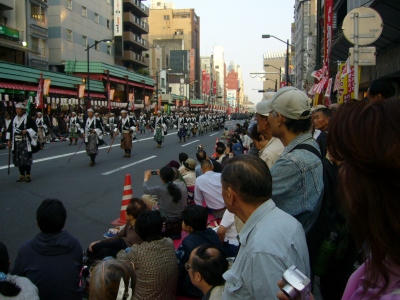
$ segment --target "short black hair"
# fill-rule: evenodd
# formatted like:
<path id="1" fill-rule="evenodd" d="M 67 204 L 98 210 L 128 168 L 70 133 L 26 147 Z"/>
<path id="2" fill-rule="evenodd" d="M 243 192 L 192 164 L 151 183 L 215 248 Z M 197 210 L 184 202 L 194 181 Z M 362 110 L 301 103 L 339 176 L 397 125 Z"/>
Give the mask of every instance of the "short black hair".
<path id="1" fill-rule="evenodd" d="M 226 149 L 226 147 L 224 147 L 218 146 L 216 149 L 216 153 L 221 155 L 224 154 L 224 153 Z"/>
<path id="2" fill-rule="evenodd" d="M 395 89 L 391 82 L 388 80 L 382 79 L 378 79 L 372 81 L 369 88 L 369 91 L 368 91 L 371 96 L 375 96 L 379 94 L 381 94 L 382 98 L 386 99 L 395 96 Z"/>
<path id="3" fill-rule="evenodd" d="M 285 126 L 286 126 L 288 131 L 290 131 L 294 133 L 301 133 L 310 130 L 311 124 L 311 117 L 306 119 L 301 120 L 297 120 L 291 119 L 286 117 L 286 122 L 284 122 Z"/>
<path id="4" fill-rule="evenodd" d="M 259 141 L 259 142 L 261 141 L 260 134 L 257 129 L 257 122 L 254 123 L 253 122 L 249 128 L 249 132 L 248 130 L 249 137 L 253 140 Z"/>
<path id="5" fill-rule="evenodd" d="M 191 204 L 186 207 L 182 212 L 182 221 L 186 224 L 184 225 L 190 226 L 192 227 L 194 231 L 201 231 L 206 230 L 207 227 L 208 215 L 207 209 L 203 207 L 195 204 Z"/>
<path id="6" fill-rule="evenodd" d="M 39 227 L 42 232 L 47 233 L 57 233 L 61 231 L 65 225 L 67 214 L 66 210 L 63 204 L 60 200 L 56 199 L 45 199 L 38 208 L 36 214 L 36 220 Z"/>
<path id="7" fill-rule="evenodd" d="M 189 158 L 187 154 L 185 153 L 179 153 L 179 162 L 181 163 L 185 161 Z"/>
<path id="8" fill-rule="evenodd" d="M 200 162 L 206 159 L 207 157 L 206 153 L 205 151 L 201 149 L 202 150 L 198 150 L 197 154 L 196 152 L 196 157 L 199 162 Z"/>
<path id="9" fill-rule="evenodd" d="M 207 283 L 212 286 L 219 286 L 224 284 L 224 279 L 222 275 L 227 271 L 228 267 L 228 261 L 226 260 L 226 256 L 224 252 L 214 245 L 210 244 L 204 244 L 194 250 L 194 255 L 192 259 L 191 267 L 196 271 L 199 272 L 205 281 Z M 213 251 L 209 251 L 212 249 Z M 212 253 L 216 251 L 216 253 Z"/>
<path id="10" fill-rule="evenodd" d="M 259 204 L 264 202 L 271 198 L 272 194 L 272 177 L 269 169 L 266 163 L 257 156 L 251 155 L 239 155 L 241 156 L 236 156 L 230 159 L 223 169 L 221 176 L 222 187 L 225 189 L 230 187 L 241 197 L 242 201 L 251 204 Z"/>
<path id="11" fill-rule="evenodd" d="M 316 110 L 315 109 L 314 113 L 320 112 L 327 118 L 331 118 L 332 114 L 332 113 L 331 109 L 327 108 L 320 108 Z"/>
<path id="12" fill-rule="evenodd" d="M 158 210 L 154 211 L 149 210 L 145 210 L 139 214 L 135 224 L 135 231 L 143 241 L 151 242 L 151 241 L 160 239 L 163 225 L 163 221 L 160 213 Z"/>
<path id="13" fill-rule="evenodd" d="M 136 198 L 132 198 L 126 209 L 127 214 L 131 216 L 136 219 L 141 212 L 147 209 L 147 205 L 146 204 L 142 199 Z"/>

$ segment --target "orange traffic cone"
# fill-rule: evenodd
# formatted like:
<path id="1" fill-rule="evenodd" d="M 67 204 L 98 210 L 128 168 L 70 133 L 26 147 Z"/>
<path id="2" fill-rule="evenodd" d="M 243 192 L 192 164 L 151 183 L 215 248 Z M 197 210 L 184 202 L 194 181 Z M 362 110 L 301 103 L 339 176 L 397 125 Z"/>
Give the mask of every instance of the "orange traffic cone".
<path id="1" fill-rule="evenodd" d="M 131 178 L 130 174 L 126 174 L 122 199 L 121 209 L 120 213 L 120 217 L 112 222 L 111 223 L 112 225 L 117 226 L 125 225 L 126 223 L 126 216 L 125 212 L 128 205 L 133 197 L 133 194 L 131 182 Z"/>
<path id="2" fill-rule="evenodd" d="M 216 152 L 217 144 L 219 141 L 218 137 L 217 139 L 216 137 L 216 141 L 214 149 L 214 154 L 211 156 L 214 158 L 218 157 L 217 156 Z"/>

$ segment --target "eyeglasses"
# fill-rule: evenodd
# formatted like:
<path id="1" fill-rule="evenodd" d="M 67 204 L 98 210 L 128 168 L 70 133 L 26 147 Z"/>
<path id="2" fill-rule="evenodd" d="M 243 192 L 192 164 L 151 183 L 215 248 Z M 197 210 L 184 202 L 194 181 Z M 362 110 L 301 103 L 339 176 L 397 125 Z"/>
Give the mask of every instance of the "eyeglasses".
<path id="1" fill-rule="evenodd" d="M 194 271 L 194 268 L 190 266 L 188 262 L 185 263 L 185 268 L 188 273 L 189 271 L 189 269 L 193 269 Z"/>

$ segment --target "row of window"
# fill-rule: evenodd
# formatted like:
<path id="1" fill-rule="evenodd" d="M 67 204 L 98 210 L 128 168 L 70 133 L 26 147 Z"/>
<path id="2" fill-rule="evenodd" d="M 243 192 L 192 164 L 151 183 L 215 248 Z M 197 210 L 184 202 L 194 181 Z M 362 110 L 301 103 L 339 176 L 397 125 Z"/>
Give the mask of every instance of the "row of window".
<path id="1" fill-rule="evenodd" d="M 86 18 L 87 18 L 87 7 L 83 6 L 82 5 L 81 15 Z M 100 22 L 100 17 L 98 13 L 95 13 L 95 15 L 94 19 L 95 23 L 99 24 Z M 67 9 L 72 10 L 72 0 L 67 0 Z M 107 19 L 107 28 L 110 29 L 111 25 L 111 23 L 109 19 Z M 110 3 L 110 0 L 107 0 L 107 3 Z"/>
<path id="2" fill-rule="evenodd" d="M 66 31 L 67 35 L 67 40 L 71 42 L 73 42 L 73 33 L 72 31 L 67 29 Z M 88 40 L 87 36 L 82 35 L 82 45 L 85 47 L 89 46 L 88 45 Z M 100 43 L 97 41 L 95 41 L 96 47 L 95 45 L 95 50 L 97 50 L 97 52 L 100 48 Z M 110 56 L 112 52 L 111 49 L 112 49 L 110 45 L 107 45 L 107 52 Z"/>

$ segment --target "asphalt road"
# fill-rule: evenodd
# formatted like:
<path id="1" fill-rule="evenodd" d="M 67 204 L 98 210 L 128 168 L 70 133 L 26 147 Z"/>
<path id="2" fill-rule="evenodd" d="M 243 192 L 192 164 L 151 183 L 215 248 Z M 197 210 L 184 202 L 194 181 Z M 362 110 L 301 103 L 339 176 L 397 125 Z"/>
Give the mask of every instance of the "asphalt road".
<path id="1" fill-rule="evenodd" d="M 7 175 L 8 150 L 0 150 L 0 220 L 1 224 L 0 241 L 6 244 L 13 262 L 16 256 L 18 249 L 23 242 L 35 236 L 39 231 L 36 225 L 36 209 L 45 198 L 56 198 L 63 202 L 67 210 L 67 219 L 65 228 L 80 240 L 83 248 L 87 247 L 91 242 L 102 238 L 103 234 L 111 227 L 110 222 L 119 217 L 124 182 L 126 173 L 131 175 L 133 192 L 134 196 L 139 197 L 143 194 L 142 187 L 144 171 L 161 168 L 171 160 L 178 160 L 178 154 L 183 151 L 195 160 L 196 146 L 202 144 L 207 153 L 212 155 L 216 139 L 222 135 L 222 130 L 212 132 L 202 136 L 192 137 L 185 142 L 180 143 L 175 130 L 168 132 L 161 149 L 157 148 L 153 138 L 153 134 L 137 134 L 138 141 L 133 143 L 132 158 L 123 158 L 124 153 L 119 146 L 120 139 L 116 138 L 109 154 L 109 145 L 101 147 L 94 167 L 89 166 L 90 159 L 85 152 L 84 144 L 68 164 L 68 159 L 78 150 L 81 140 L 75 145 L 68 146 L 68 142 L 62 142 L 46 144 L 46 149 L 35 154 L 32 169 L 32 183 L 16 182 L 19 173 L 17 168 L 12 166 L 10 175 Z M 150 178 L 150 186 L 161 184 L 159 177 Z M 235 120 L 226 123 L 227 128 L 234 128 Z M 108 145 L 112 142 L 110 136 L 106 136 L 105 140 Z"/>

